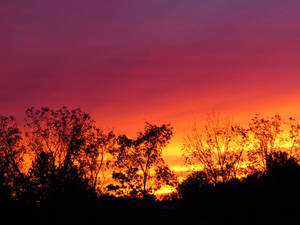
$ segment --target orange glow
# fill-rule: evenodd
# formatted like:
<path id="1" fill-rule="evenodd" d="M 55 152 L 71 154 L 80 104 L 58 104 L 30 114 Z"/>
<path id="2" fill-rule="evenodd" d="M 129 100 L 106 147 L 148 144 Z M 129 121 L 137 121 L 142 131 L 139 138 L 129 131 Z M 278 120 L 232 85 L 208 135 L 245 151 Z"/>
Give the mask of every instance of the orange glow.
<path id="1" fill-rule="evenodd" d="M 245 102 L 242 98 L 237 102 L 238 97 L 236 95 L 236 101 L 226 104 L 214 109 L 211 105 L 223 102 L 227 102 L 230 97 L 225 95 L 221 96 L 211 97 L 205 101 L 187 98 L 182 107 L 178 108 L 177 104 L 165 106 L 158 111 L 154 109 L 140 116 L 134 115 L 130 115 L 124 116 L 115 122 L 103 123 L 106 122 L 100 119 L 104 117 L 96 117 L 96 121 L 107 129 L 111 126 L 118 134 L 125 133 L 134 136 L 136 132 L 142 129 L 145 121 L 151 122 L 155 124 L 166 123 L 170 123 L 174 128 L 175 133 L 169 145 L 164 150 L 163 156 L 166 162 L 177 172 L 184 172 L 189 170 L 184 165 L 181 155 L 181 150 L 184 137 L 194 123 L 202 123 L 205 119 L 207 114 L 213 111 L 220 113 L 220 115 L 231 115 L 236 123 L 246 126 L 255 113 L 259 113 L 264 116 L 268 117 L 277 113 L 284 118 L 292 116 L 296 118 L 300 118 L 300 105 L 295 104 L 300 98 L 300 94 L 285 96 L 286 97 L 274 96 L 252 99 Z M 285 142 L 278 143 L 280 148 L 283 147 L 289 147 L 291 143 Z M 208 105 L 211 110 L 205 111 L 201 110 L 201 106 Z M 213 100 L 212 103 L 208 101 Z M 96 112 L 92 113 L 96 115 Z"/>
<path id="2" fill-rule="evenodd" d="M 155 195 L 159 197 L 159 196 L 164 197 L 162 196 L 170 194 L 176 191 L 176 188 L 167 186 L 165 186 L 163 187 L 157 191 L 156 190 Z"/>
<path id="3" fill-rule="evenodd" d="M 189 113 L 179 118 L 176 117 L 166 121 L 163 120 L 161 115 L 154 115 L 150 121 L 154 123 L 156 120 L 160 123 L 169 122 L 173 125 L 175 134 L 168 146 L 163 151 L 163 157 L 170 168 L 178 177 L 179 182 L 183 181 L 188 174 L 201 169 L 201 166 L 197 165 L 189 166 L 185 165 L 183 159 L 181 150 L 184 142 L 183 140 L 185 135 L 190 129 L 194 122 L 201 124 L 201 123 L 205 122 L 206 113 L 199 114 L 193 113 Z M 274 115 L 274 109 L 281 109 L 275 112 L 279 114 L 285 119 L 294 116 L 297 118 L 300 114 L 300 108 L 292 103 L 297 100 L 295 96 L 288 101 L 270 101 L 269 105 L 267 105 L 268 109 L 261 107 L 257 107 L 257 112 L 262 112 L 261 114 L 266 116 L 266 117 Z M 129 118 L 126 117 L 124 121 L 119 121 L 118 124 L 114 130 L 117 134 L 125 133 L 134 136 L 138 130 L 142 130 L 144 121 L 139 118 L 134 122 Z M 277 149 L 286 150 L 291 149 L 292 143 L 289 137 L 289 129 L 287 123 L 281 128 L 283 129 L 276 141 L 275 146 Z M 229 111 L 220 112 L 220 115 L 232 115 L 236 123 L 247 126 L 255 112 L 251 113 L 242 110 L 239 112 L 229 114 Z M 154 193 L 157 195 L 163 195 L 171 193 L 176 189 L 165 186 Z M 24 170 L 27 170 L 31 165 L 30 160 L 25 160 Z M 107 171 L 105 182 L 112 182 L 109 171 Z M 110 129 L 108 124 L 101 125 L 107 131 Z M 253 145 L 250 144 L 246 150 L 253 148 Z M 95 121 L 97 122 L 101 122 L 101 118 Z M 293 115 L 289 114 L 293 111 Z"/>

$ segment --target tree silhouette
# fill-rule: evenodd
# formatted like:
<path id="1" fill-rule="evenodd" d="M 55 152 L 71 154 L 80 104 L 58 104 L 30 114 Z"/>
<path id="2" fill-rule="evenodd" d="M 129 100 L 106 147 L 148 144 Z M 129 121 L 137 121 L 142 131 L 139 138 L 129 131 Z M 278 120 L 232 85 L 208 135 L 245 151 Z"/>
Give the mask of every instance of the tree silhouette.
<path id="1" fill-rule="evenodd" d="M 174 175 L 165 163 L 162 157 L 162 150 L 168 143 L 173 133 L 172 128 L 168 125 L 157 126 L 146 122 L 144 132 L 139 132 L 135 139 L 129 139 L 126 135 L 118 136 L 118 143 L 119 147 L 111 151 L 111 153 L 115 160 L 115 164 L 116 168 L 114 168 L 113 177 L 119 184 L 112 184 L 108 186 L 108 190 L 113 191 L 119 195 L 128 195 L 138 197 L 145 197 L 161 187 L 162 184 L 174 185 L 175 180 Z"/>
<path id="2" fill-rule="evenodd" d="M 65 163 L 63 167 L 55 165 L 55 160 L 51 152 L 47 153 L 43 151 L 37 154 L 28 173 L 28 177 L 30 181 L 27 191 L 24 195 L 31 201 L 31 205 L 38 209 L 41 209 L 44 216 L 46 215 L 52 217 L 58 216 L 59 218 L 69 222 L 75 220 L 75 218 L 79 218 L 81 214 L 85 214 L 90 210 L 91 213 L 97 199 L 97 195 L 94 188 L 89 185 L 89 180 L 85 179 L 81 170 L 75 165 L 70 166 Z"/>
<path id="3" fill-rule="evenodd" d="M 267 155 L 273 153 L 277 149 L 280 142 L 279 136 L 282 131 L 282 127 L 283 123 L 281 118 L 278 114 L 268 119 L 262 117 L 257 113 L 252 119 L 249 125 L 249 131 L 250 135 L 253 135 L 254 139 L 252 140 L 253 146 L 248 152 L 248 157 L 251 164 L 251 168 L 255 170 L 261 170 L 266 168 L 266 163 Z"/>
<path id="4" fill-rule="evenodd" d="M 210 183 L 216 184 L 219 182 L 225 182 L 237 176 L 245 173 L 242 167 L 243 157 L 248 141 L 248 137 L 247 130 L 239 126 L 234 124 L 229 120 L 222 120 L 214 116 L 208 118 L 205 125 L 199 129 L 195 125 L 192 129 L 190 133 L 186 135 L 185 142 L 182 149 L 185 160 L 188 165 L 199 165 L 201 170 L 206 173 L 206 177 L 210 179 Z"/>
<path id="5" fill-rule="evenodd" d="M 203 171 L 193 173 L 178 185 L 177 189 L 182 199 L 179 203 L 180 209 L 184 211 L 188 217 L 197 220 L 200 211 L 203 220 L 218 224 L 222 223 L 239 224 L 241 220 L 247 220 L 247 224 L 275 224 L 293 221 L 296 217 L 299 207 L 298 203 L 300 199 L 299 193 L 300 183 L 300 167 L 296 160 L 285 152 L 276 151 L 266 155 L 266 170 L 257 172 L 240 179 L 233 178 L 225 182 L 220 182 L 214 185 L 210 183 L 209 179 Z"/>
<path id="6" fill-rule="evenodd" d="M 109 158 L 109 151 L 114 148 L 116 140 L 115 136 L 113 132 L 105 133 L 99 129 L 95 129 L 94 133 L 90 136 L 88 140 L 88 144 L 84 151 L 84 153 L 80 159 L 80 164 L 83 168 L 84 172 L 84 178 L 89 180 L 89 183 L 92 188 L 102 193 L 102 189 L 105 183 L 105 173 L 111 166 L 111 161 Z"/>
<path id="7" fill-rule="evenodd" d="M 296 119 L 292 117 L 290 117 L 289 120 L 289 139 L 291 144 L 289 150 L 289 155 L 296 159 L 300 159 L 299 158 L 300 150 L 299 152 L 300 146 L 300 125 L 298 121 L 296 121 Z"/>
<path id="8" fill-rule="evenodd" d="M 300 126 L 296 120 L 291 117 L 287 124 L 278 114 L 269 119 L 256 115 L 251 121 L 248 127 L 244 128 L 228 120 L 210 117 L 205 125 L 199 129 L 194 127 L 186 137 L 183 154 L 188 164 L 199 166 L 199 170 L 189 175 L 179 184 L 175 175 L 166 164 L 163 158 L 163 150 L 169 142 L 173 134 L 173 129 L 168 123 L 158 126 L 146 122 L 144 130 L 138 133 L 136 137 L 130 138 L 125 135 L 115 136 L 113 132 L 105 132 L 97 127 L 89 115 L 79 109 L 69 110 L 66 106 L 56 110 L 45 108 L 38 109 L 30 108 L 26 112 L 25 136 L 18 128 L 14 117 L 0 116 L 0 199 L 2 218 L 18 218 L 22 221 L 25 215 L 31 215 L 31 220 L 39 224 L 47 219 L 51 223 L 84 223 L 92 218 L 98 220 L 100 211 L 103 219 L 118 215 L 116 223 L 140 223 L 132 214 L 147 217 L 152 222 L 170 223 L 170 215 L 172 215 L 172 223 L 181 223 L 187 220 L 201 222 L 214 222 L 218 223 L 237 222 L 247 219 L 250 224 L 276 222 L 279 218 L 283 222 L 297 214 L 299 209 L 300 170 L 299 161 Z M 177 191 L 172 198 L 161 200 L 154 197 L 155 191 L 164 185 L 177 186 Z M 24 163 L 28 153 L 32 154 L 31 168 L 25 170 Z M 112 184 L 105 186 L 104 173 L 112 172 Z"/>
<path id="9" fill-rule="evenodd" d="M 107 168 L 107 163 L 105 157 L 108 151 L 114 136 L 112 132 L 106 134 L 95 126 L 95 121 L 91 119 L 90 115 L 78 109 L 70 110 L 65 106 L 57 110 L 53 110 L 46 107 L 39 109 L 31 108 L 27 109 L 25 122 L 26 136 L 29 141 L 29 147 L 36 155 L 42 152 L 51 153 L 54 159 L 54 163 L 57 168 L 77 168 L 87 181 L 88 179 L 90 184 L 94 189 L 100 182 L 100 172 Z"/>
<path id="10" fill-rule="evenodd" d="M 28 191 L 30 192 L 32 200 L 35 204 L 39 206 L 44 204 L 45 201 L 49 199 L 50 192 L 53 191 L 54 185 L 54 181 L 56 178 L 56 171 L 55 160 L 51 152 L 47 153 L 43 151 L 37 154 L 28 173 L 28 176 L 30 180 L 30 186 Z"/>
<path id="11" fill-rule="evenodd" d="M 25 151 L 24 147 L 22 144 L 22 139 L 20 130 L 17 126 L 15 118 L 12 116 L 6 117 L 8 116 L 1 116 L 0 119 L 0 184 L 2 191 L 4 191 L 11 197 L 18 198 L 22 192 L 24 179 L 25 179 L 24 175 L 21 171 L 22 164 Z"/>

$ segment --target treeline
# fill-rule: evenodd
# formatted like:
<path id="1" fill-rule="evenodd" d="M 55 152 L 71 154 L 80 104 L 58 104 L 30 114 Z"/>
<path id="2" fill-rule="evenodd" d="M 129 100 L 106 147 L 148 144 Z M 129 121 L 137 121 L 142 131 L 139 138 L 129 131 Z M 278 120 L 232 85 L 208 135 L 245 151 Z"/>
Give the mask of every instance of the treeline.
<path id="1" fill-rule="evenodd" d="M 75 218 L 83 213 L 95 212 L 94 217 L 99 216 L 96 212 L 100 209 L 105 210 L 111 208 L 117 209 L 116 202 L 122 205 L 124 201 L 133 207 L 137 204 L 136 210 L 143 205 L 139 199 L 143 199 L 143 202 L 152 202 L 155 198 L 153 194 L 163 185 L 176 185 L 175 175 L 166 164 L 162 157 L 162 150 L 168 143 L 173 133 L 173 128 L 169 125 L 156 126 L 146 122 L 144 131 L 138 133 L 134 139 L 129 138 L 125 135 L 115 135 L 112 131 L 105 132 L 97 127 L 95 121 L 86 113 L 79 109 L 69 110 L 66 106 L 56 110 L 45 107 L 40 109 L 30 108 L 26 110 L 24 128 L 18 128 L 15 117 L 9 116 L 0 116 L 0 202 L 4 215 L 9 215 L 17 210 L 34 212 L 35 216 L 42 215 L 46 218 L 51 218 L 55 215 L 60 215 L 56 218 Z M 111 178 L 107 184 L 107 178 Z"/>
<path id="2" fill-rule="evenodd" d="M 130 138 L 125 135 L 117 135 L 112 131 L 106 132 L 98 127 L 89 114 L 78 109 L 70 110 L 66 107 L 55 110 L 45 107 L 40 109 L 30 108 L 26 110 L 23 128 L 18 127 L 15 118 L 11 116 L 0 116 L 0 200 L 2 214 L 10 219 L 21 219 L 29 215 L 32 221 L 41 222 L 78 222 L 86 223 L 90 220 L 97 221 L 109 218 L 110 223 L 129 221 L 133 223 L 139 216 L 143 215 L 153 222 L 169 221 L 173 218 L 175 222 L 184 221 L 188 218 L 194 218 L 200 209 L 203 216 L 198 221 L 209 221 L 217 212 L 218 221 L 235 218 L 257 216 L 268 207 L 274 209 L 275 205 L 282 209 L 282 205 L 290 207 L 290 199 L 298 199 L 299 177 L 298 152 L 300 141 L 300 126 L 294 118 L 284 121 L 279 115 L 266 119 L 256 115 L 246 128 L 238 125 L 229 120 L 221 120 L 216 117 L 207 118 L 207 123 L 199 128 L 195 127 L 187 135 L 182 151 L 186 164 L 199 169 L 179 182 L 175 174 L 163 160 L 162 151 L 169 142 L 173 134 L 173 129 L 170 124 L 154 125 L 146 122 L 143 131 L 137 133 L 136 138 Z M 176 188 L 177 192 L 171 194 L 162 201 L 155 199 L 155 191 L 166 185 Z"/>

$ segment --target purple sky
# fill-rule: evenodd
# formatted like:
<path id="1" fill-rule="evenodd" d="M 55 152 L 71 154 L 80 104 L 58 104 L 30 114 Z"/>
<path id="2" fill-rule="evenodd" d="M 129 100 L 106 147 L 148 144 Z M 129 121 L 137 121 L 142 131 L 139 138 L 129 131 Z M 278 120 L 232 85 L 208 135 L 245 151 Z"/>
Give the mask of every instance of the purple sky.
<path id="1" fill-rule="evenodd" d="M 43 106 L 58 107 L 65 105 L 72 107 L 80 107 L 91 114 L 101 126 L 118 128 L 121 132 L 135 132 L 143 127 L 144 121 L 148 120 L 154 123 L 172 123 L 178 134 L 199 115 L 215 110 L 224 113 L 232 113 L 237 117 L 251 117 L 255 112 L 292 114 L 300 115 L 299 99 L 300 93 L 300 0 L 274 0 L 270 1 L 256 0 L 209 0 L 205 1 L 193 0 L 111 0 L 107 1 L 91 0 L 53 0 L 49 1 L 31 0 L 1 0 L 0 5 L 0 77 L 0 114 L 14 114 L 21 118 L 26 108 L 32 106 Z"/>

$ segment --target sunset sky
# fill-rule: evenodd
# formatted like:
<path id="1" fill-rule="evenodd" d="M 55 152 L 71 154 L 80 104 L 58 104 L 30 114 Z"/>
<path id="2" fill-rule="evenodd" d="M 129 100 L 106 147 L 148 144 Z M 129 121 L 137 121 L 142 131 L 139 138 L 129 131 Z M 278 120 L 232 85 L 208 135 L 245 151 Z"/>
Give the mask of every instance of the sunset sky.
<path id="1" fill-rule="evenodd" d="M 278 113 L 284 116 L 300 117 L 300 1 L 296 0 L 168 0 L 71 0 L 53 0 L 49 1 L 31 0 L 1 0 L 0 5 L 0 78 L 0 114 L 12 114 L 21 120 L 27 107 L 36 107 L 47 106 L 55 108 L 65 105 L 71 108 L 80 107 L 91 114 L 100 127 L 131 135 L 143 129 L 145 120 L 155 124 L 171 123 L 175 130 L 175 135 L 166 153 L 166 159 L 171 165 L 180 164 L 176 160 L 180 153 L 183 134 L 191 124 L 205 117 L 206 113 L 213 112 L 232 116 L 238 121 L 247 121 L 256 113 L 267 115 Z"/>

